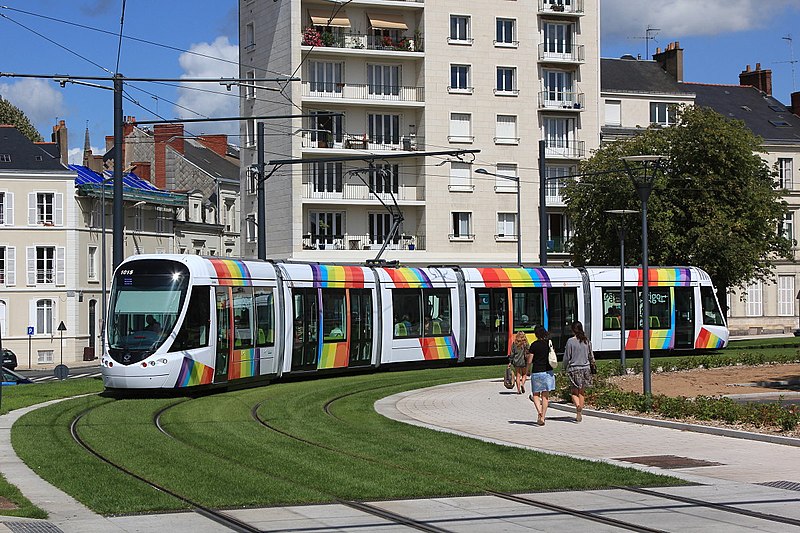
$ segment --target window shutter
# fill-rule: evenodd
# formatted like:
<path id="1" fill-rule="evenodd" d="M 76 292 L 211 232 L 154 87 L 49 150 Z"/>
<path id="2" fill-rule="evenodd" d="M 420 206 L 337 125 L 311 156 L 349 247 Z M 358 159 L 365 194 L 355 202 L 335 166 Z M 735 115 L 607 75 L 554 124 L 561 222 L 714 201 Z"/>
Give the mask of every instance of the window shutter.
<path id="1" fill-rule="evenodd" d="M 57 286 L 65 286 L 65 247 L 56 247 L 56 273 L 55 280 Z"/>
<path id="2" fill-rule="evenodd" d="M 14 225 L 14 193 L 8 192 L 5 195 L 5 225 L 12 226 Z"/>
<path id="3" fill-rule="evenodd" d="M 63 194 L 57 192 L 54 196 L 54 224 L 57 226 L 63 226 L 64 224 Z"/>
<path id="4" fill-rule="evenodd" d="M 34 330 L 36 334 L 42 333 L 38 327 L 37 318 L 37 300 L 32 298 L 29 302 L 29 315 L 28 324 L 34 326 L 36 330 Z"/>
<path id="5" fill-rule="evenodd" d="M 6 247 L 5 270 L 5 282 L 6 286 L 16 286 L 16 274 L 15 251 L 15 247 Z"/>
<path id="6" fill-rule="evenodd" d="M 36 193 L 30 192 L 32 193 L 28 193 L 28 225 L 36 225 L 37 221 L 36 218 Z"/>
<path id="7" fill-rule="evenodd" d="M 26 247 L 27 265 L 27 286 L 34 286 L 36 283 L 36 247 Z"/>

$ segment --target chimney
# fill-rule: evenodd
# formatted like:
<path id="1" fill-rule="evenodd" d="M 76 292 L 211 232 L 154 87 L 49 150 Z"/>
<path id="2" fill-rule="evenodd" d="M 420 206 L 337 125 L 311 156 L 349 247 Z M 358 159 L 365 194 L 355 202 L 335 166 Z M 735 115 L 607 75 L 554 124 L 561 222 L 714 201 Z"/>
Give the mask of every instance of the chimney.
<path id="1" fill-rule="evenodd" d="M 134 171 L 136 175 L 146 181 L 151 182 L 151 166 L 150 162 L 145 162 L 138 161 L 131 164 L 136 166 Z"/>
<path id="2" fill-rule="evenodd" d="M 125 116 L 123 122 L 123 138 L 128 136 L 132 133 L 135 126 L 136 120 L 135 116 Z"/>
<path id="3" fill-rule="evenodd" d="M 64 120 L 60 120 L 57 125 L 53 126 L 53 132 L 50 139 L 58 146 L 60 154 L 60 160 L 63 165 L 68 165 L 68 131 Z"/>
<path id="4" fill-rule="evenodd" d="M 679 41 L 673 43 L 669 43 L 662 53 L 659 48 L 653 56 L 653 60 L 657 62 L 660 66 L 678 82 L 683 82 L 683 50 L 680 46 Z"/>
<path id="5" fill-rule="evenodd" d="M 800 91 L 791 93 L 791 109 L 792 113 L 799 117 L 800 117 Z"/>
<path id="6" fill-rule="evenodd" d="M 745 86 L 751 86 L 770 96 L 772 95 L 772 73 L 770 69 L 762 70 L 760 63 L 756 63 L 755 70 L 751 70 L 749 65 L 746 66 L 746 70 L 742 71 L 739 76 L 740 85 Z"/>
<path id="7" fill-rule="evenodd" d="M 228 145 L 227 140 L 227 135 L 223 134 L 215 134 L 211 135 L 200 135 L 197 140 L 198 140 L 207 148 L 211 150 L 221 157 L 225 157 L 227 153 L 227 149 Z"/>
<path id="8" fill-rule="evenodd" d="M 155 167 L 152 181 L 157 188 L 166 189 L 166 148 L 167 144 L 182 154 L 184 153 L 184 129 L 183 124 L 156 124 L 154 128 L 155 160 Z"/>

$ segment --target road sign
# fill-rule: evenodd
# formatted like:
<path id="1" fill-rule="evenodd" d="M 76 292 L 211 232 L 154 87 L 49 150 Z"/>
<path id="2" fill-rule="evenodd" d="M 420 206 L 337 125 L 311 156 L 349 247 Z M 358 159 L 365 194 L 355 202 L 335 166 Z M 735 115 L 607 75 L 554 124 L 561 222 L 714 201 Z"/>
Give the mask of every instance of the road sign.
<path id="1" fill-rule="evenodd" d="M 27 334 L 28 336 L 32 336 L 34 333 L 34 327 L 32 326 L 28 326 L 27 329 Z"/>
<path id="2" fill-rule="evenodd" d="M 69 373 L 69 369 L 66 365 L 60 364 L 54 368 L 54 374 L 57 379 L 62 380 L 67 379 Z"/>

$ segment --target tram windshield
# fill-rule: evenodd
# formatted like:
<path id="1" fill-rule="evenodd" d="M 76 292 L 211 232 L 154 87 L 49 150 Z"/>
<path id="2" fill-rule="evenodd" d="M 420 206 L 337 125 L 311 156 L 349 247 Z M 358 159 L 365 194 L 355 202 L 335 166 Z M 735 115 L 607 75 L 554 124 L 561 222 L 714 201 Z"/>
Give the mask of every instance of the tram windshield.
<path id="1" fill-rule="evenodd" d="M 186 296 L 189 282 L 189 272 L 187 267 L 178 263 L 143 260 L 129 263 L 116 272 L 113 283 L 108 328 L 109 352 L 114 359 L 121 357 L 120 363 L 131 363 L 139 361 L 159 347 L 173 330 Z"/>

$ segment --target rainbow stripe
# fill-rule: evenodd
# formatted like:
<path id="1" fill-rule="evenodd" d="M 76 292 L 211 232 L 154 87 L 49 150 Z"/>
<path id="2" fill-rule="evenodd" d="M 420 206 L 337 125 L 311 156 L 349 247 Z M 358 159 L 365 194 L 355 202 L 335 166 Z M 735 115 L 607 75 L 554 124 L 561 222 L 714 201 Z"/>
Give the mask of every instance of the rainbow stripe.
<path id="1" fill-rule="evenodd" d="M 420 287 L 427 288 L 432 286 L 431 282 L 427 275 L 422 269 L 416 268 L 398 268 L 394 269 L 390 268 L 385 270 L 392 280 L 394 282 L 395 288 L 416 288 Z"/>
<path id="2" fill-rule="evenodd" d="M 364 272 L 361 267 L 353 266 L 337 266 L 311 265 L 314 283 L 314 287 L 319 288 L 342 288 L 346 287 L 355 288 L 364 288 Z"/>
<path id="3" fill-rule="evenodd" d="M 650 349 L 657 350 L 667 350 L 674 348 L 674 335 L 672 330 L 662 330 L 656 331 L 650 330 Z M 643 350 L 643 330 L 631 330 L 627 332 L 626 346 L 626 350 Z"/>
<path id="4" fill-rule="evenodd" d="M 722 348 L 724 343 L 722 339 L 703 327 L 701 330 L 695 342 L 695 347 L 701 349 L 715 349 Z"/>
<path id="5" fill-rule="evenodd" d="M 210 366 L 205 365 L 188 357 L 184 357 L 179 375 L 175 387 L 177 388 L 209 384 L 213 381 L 214 369 Z"/>
<path id="6" fill-rule="evenodd" d="M 420 345 L 425 360 L 431 360 L 454 359 L 458 358 L 458 352 L 457 343 L 452 335 L 447 337 L 429 337 L 419 338 Z"/>
<path id="7" fill-rule="evenodd" d="M 692 280 L 690 268 L 649 268 L 648 286 L 690 286 Z M 643 286 L 643 268 L 638 268 L 638 286 Z"/>
<path id="8" fill-rule="evenodd" d="M 535 287 L 547 287 L 551 286 L 551 282 L 545 270 L 541 268 L 479 268 L 477 269 L 483 280 L 486 287 L 532 286 Z"/>
<path id="9" fill-rule="evenodd" d="M 209 260 L 215 271 L 217 277 L 221 286 L 247 286 L 252 285 L 249 269 L 243 261 L 230 259 L 211 258 Z"/>
<path id="10" fill-rule="evenodd" d="M 318 362 L 318 369 L 326 369 L 347 367 L 349 362 L 349 342 L 341 342 L 337 343 L 324 343 L 322 347 L 321 356 Z"/>
<path id="11" fill-rule="evenodd" d="M 228 371 L 228 379 L 231 380 L 252 377 L 258 375 L 259 362 L 258 349 L 245 349 L 243 350 L 233 350 L 229 364 Z"/>

